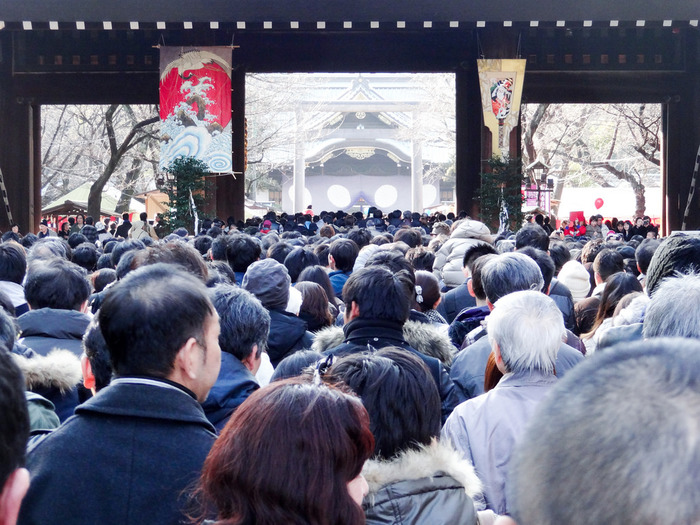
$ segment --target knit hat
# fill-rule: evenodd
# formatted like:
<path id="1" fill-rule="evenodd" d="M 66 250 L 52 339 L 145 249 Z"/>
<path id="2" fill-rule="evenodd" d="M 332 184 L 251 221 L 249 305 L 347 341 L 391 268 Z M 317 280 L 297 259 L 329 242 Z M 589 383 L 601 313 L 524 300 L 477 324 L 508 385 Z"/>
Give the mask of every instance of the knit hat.
<path id="1" fill-rule="evenodd" d="M 590 290 L 590 274 L 580 262 L 571 260 L 563 265 L 557 277 L 558 281 L 564 284 L 570 290 L 575 304 L 576 303 L 586 298 Z"/>
<path id="2" fill-rule="evenodd" d="M 646 273 L 646 292 L 652 298 L 656 288 L 665 277 L 673 277 L 676 271 L 684 273 L 700 271 L 700 238 L 683 234 L 674 234 L 662 242 L 654 253 Z"/>
<path id="3" fill-rule="evenodd" d="M 285 309 L 288 303 L 290 286 L 291 280 L 286 267 L 272 258 L 269 258 L 252 263 L 248 268 L 243 278 L 241 286 L 246 290 L 254 294 L 261 302 L 266 309 Z"/>

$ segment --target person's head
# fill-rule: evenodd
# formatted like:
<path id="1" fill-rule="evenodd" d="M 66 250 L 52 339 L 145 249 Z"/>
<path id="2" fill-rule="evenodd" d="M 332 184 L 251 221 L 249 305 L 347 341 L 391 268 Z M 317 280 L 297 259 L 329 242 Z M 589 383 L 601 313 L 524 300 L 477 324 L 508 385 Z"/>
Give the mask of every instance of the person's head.
<path id="1" fill-rule="evenodd" d="M 33 310 L 44 308 L 81 311 L 85 308 L 87 300 L 90 294 L 90 287 L 84 269 L 75 264 L 59 258 L 45 260 L 38 260 L 31 263 L 28 269 L 25 284 L 25 297 L 29 306 Z"/>
<path id="2" fill-rule="evenodd" d="M 0 281 L 9 281 L 17 284 L 21 284 L 26 274 L 27 264 L 25 251 L 23 247 L 15 242 L 5 242 L 0 245 Z"/>
<path id="3" fill-rule="evenodd" d="M 261 252 L 261 245 L 257 240 L 250 236 L 241 234 L 235 234 L 231 235 L 220 235 L 212 242 L 211 249 L 211 255 L 213 260 L 227 261 L 235 272 L 245 272 L 249 266 L 260 258 Z"/>
<path id="4" fill-rule="evenodd" d="M 122 242 L 117 242 L 112 244 L 113 247 L 111 252 L 112 264 L 114 268 L 116 268 L 122 256 L 126 253 L 130 251 L 134 251 L 144 249 L 145 247 L 144 243 L 137 239 L 129 239 Z"/>
<path id="5" fill-rule="evenodd" d="M 658 286 L 646 309 L 643 325 L 643 334 L 644 338 L 665 337 L 673 337 L 700 338 L 700 308 L 696 307 L 700 302 L 700 274 L 692 273 L 664 278 Z"/>
<path id="6" fill-rule="evenodd" d="M 321 265 L 316 265 L 305 268 L 300 274 L 297 282 L 313 282 L 319 284 L 324 290 L 328 298 L 329 302 L 335 302 L 336 297 L 332 287 L 328 273 Z"/>
<path id="7" fill-rule="evenodd" d="M 257 298 L 252 294 L 236 286 L 230 285 L 217 285 L 212 292 L 212 302 L 219 316 L 220 329 L 219 344 L 222 351 L 232 354 L 240 361 L 255 375 L 260 365 L 261 355 L 266 348 L 270 324 L 270 316 Z"/>
<path id="8" fill-rule="evenodd" d="M 474 261 L 484 255 L 491 254 L 496 254 L 498 253 L 495 247 L 491 244 L 484 242 L 479 242 L 469 245 L 464 253 L 462 264 L 463 268 L 466 268 L 470 275 L 472 271 L 472 265 Z"/>
<path id="9" fill-rule="evenodd" d="M 289 300 L 289 289 L 291 282 L 288 271 L 285 266 L 273 259 L 268 258 L 263 260 L 257 261 L 250 265 L 244 276 L 241 287 L 255 295 L 266 309 L 285 309 Z"/>
<path id="10" fill-rule="evenodd" d="M 293 246 L 288 242 L 284 241 L 280 241 L 270 246 L 267 251 L 266 258 L 275 260 L 281 264 L 283 264 L 286 257 L 293 249 Z"/>
<path id="11" fill-rule="evenodd" d="M 435 259 L 435 253 L 421 246 L 409 249 L 405 257 L 411 264 L 416 271 L 421 270 L 432 272 Z"/>
<path id="12" fill-rule="evenodd" d="M 394 238 L 394 242 L 403 242 L 409 246 L 410 248 L 414 248 L 422 245 L 422 237 L 421 233 L 417 229 L 411 228 L 404 229 L 400 229 L 395 233 Z"/>
<path id="13" fill-rule="evenodd" d="M 21 502 L 29 486 L 29 473 L 24 468 L 27 442 L 29 438 L 30 425 L 25 396 L 25 382 L 21 371 L 13 359 L 11 353 L 3 349 L 0 353 L 0 412 L 2 416 L 0 420 L 0 522 L 12 525 L 16 521 Z"/>
<path id="14" fill-rule="evenodd" d="M 593 270 L 596 277 L 596 282 L 607 282 L 610 276 L 616 273 L 624 271 L 624 261 L 622 255 L 615 250 L 608 248 L 604 248 L 597 254 L 593 263 Z"/>
<path id="15" fill-rule="evenodd" d="M 188 273 L 195 276 L 206 283 L 208 276 L 208 268 L 200 255 L 192 245 L 181 242 L 166 242 L 168 243 L 155 245 L 143 250 L 135 251 L 129 267 L 132 269 L 159 263 L 165 263 L 180 267 Z"/>
<path id="16" fill-rule="evenodd" d="M 700 392 L 696 370 L 700 370 L 700 342 L 677 338 L 620 344 L 580 364 L 564 377 L 541 404 L 523 436 L 511 463 L 509 510 L 519 525 L 582 525 L 592 523 L 613 523 L 625 525 L 655 525 L 661 523 L 695 523 L 700 512 L 700 500 L 695 497 L 700 466 L 700 442 L 697 438 L 697 423 L 700 419 Z"/>
<path id="17" fill-rule="evenodd" d="M 554 262 L 555 266 L 555 276 L 557 276 L 563 265 L 572 259 L 571 254 L 569 249 L 565 243 L 561 241 L 551 241 L 549 248 L 549 254 Z"/>
<path id="18" fill-rule="evenodd" d="M 416 289 L 417 301 L 420 311 L 424 312 L 436 308 L 441 298 L 440 287 L 438 279 L 430 272 L 421 270 L 416 272 L 415 276 L 416 282 Z M 419 287 L 420 287 L 420 294 L 418 293 Z"/>
<path id="19" fill-rule="evenodd" d="M 103 336 L 101 332 L 97 318 L 93 318 L 88 328 L 83 337 L 83 344 L 84 356 L 81 361 L 83 376 L 83 381 L 85 388 L 97 392 L 109 385 L 112 375 L 112 367 L 110 361 L 110 354 Z"/>
<path id="20" fill-rule="evenodd" d="M 528 256 L 517 252 L 511 252 L 498 255 L 484 266 L 481 273 L 482 283 L 487 299 L 491 304 L 495 304 L 500 298 L 516 291 L 528 290 L 543 291 L 544 281 L 540 270 L 536 263 Z"/>
<path id="21" fill-rule="evenodd" d="M 647 269 L 646 286 L 647 294 L 652 297 L 656 289 L 664 278 L 672 276 L 677 272 L 687 273 L 700 271 L 700 237 L 690 236 L 682 234 L 675 234 L 662 241 L 654 253 Z"/>
<path id="22" fill-rule="evenodd" d="M 374 445 L 367 412 L 358 398 L 323 384 L 311 384 L 298 379 L 289 379 L 273 383 L 254 392 L 234 413 L 214 444 L 204 464 L 200 483 L 204 504 L 218 509 L 217 519 L 226 522 L 235 518 L 235 523 L 341 523 L 349 525 L 360 525 L 366 521 L 358 500 L 357 485 L 364 481 L 360 474 L 365 461 L 371 456 Z"/>
<path id="23" fill-rule="evenodd" d="M 344 272 L 348 272 L 352 271 L 356 259 L 359 253 L 358 245 L 353 240 L 340 238 L 332 242 L 329 249 L 329 263 L 337 270 Z"/>
<path id="24" fill-rule="evenodd" d="M 548 293 L 551 282 L 554 276 L 555 268 L 554 262 L 547 252 L 534 248 L 529 245 L 518 250 L 518 252 L 526 255 L 534 260 L 538 266 L 542 275 L 544 283 L 542 291 Z"/>
<path id="25" fill-rule="evenodd" d="M 488 319 L 488 338 L 495 356 L 496 363 L 501 372 L 525 373 L 537 370 L 546 373 L 553 373 L 558 351 L 565 333 L 562 314 L 554 301 L 540 292 L 527 290 L 510 293 L 497 301 Z"/>
<path id="26" fill-rule="evenodd" d="M 365 228 L 351 229 L 347 234 L 347 238 L 353 241 L 357 244 L 359 249 L 361 249 L 365 246 L 369 245 L 372 238 L 372 234 Z"/>
<path id="27" fill-rule="evenodd" d="M 95 270 L 99 255 L 98 251 L 94 244 L 85 242 L 75 247 L 72 253 L 72 262 L 85 269 L 86 271 L 91 272 Z"/>
<path id="28" fill-rule="evenodd" d="M 340 359 L 330 369 L 331 378 L 341 381 L 352 389 L 361 399 L 369 414 L 371 428 L 375 441 L 374 456 L 381 459 L 391 459 L 405 451 L 428 445 L 439 435 L 441 426 L 440 397 L 435 382 L 431 380 L 430 372 L 422 361 L 413 355 L 395 347 L 388 347 L 377 352 L 356 354 Z"/>
<path id="29" fill-rule="evenodd" d="M 312 350 L 300 350 L 286 356 L 275 368 L 274 372 L 270 379 L 270 383 L 300 376 L 308 371 L 318 363 L 326 358 L 319 352 Z"/>
<path id="30" fill-rule="evenodd" d="M 45 237 L 32 244 L 28 254 L 27 260 L 28 264 L 32 261 L 42 259 L 52 259 L 56 257 L 62 258 L 66 260 L 70 260 L 71 252 L 71 248 L 65 240 L 55 237 Z"/>
<path id="31" fill-rule="evenodd" d="M 634 275 L 623 272 L 619 272 L 610 276 L 606 282 L 607 283 L 602 293 L 592 331 L 595 331 L 602 323 L 606 319 L 612 317 L 620 300 L 628 294 L 635 292 L 640 292 L 643 290 L 640 282 Z"/>
<path id="32" fill-rule="evenodd" d="M 319 257 L 310 249 L 300 247 L 296 247 L 288 254 L 284 260 L 284 265 L 287 269 L 292 283 L 296 283 L 301 272 L 307 267 L 312 266 L 319 265 Z"/>
<path id="33" fill-rule="evenodd" d="M 295 288 L 301 292 L 302 302 L 300 309 L 300 316 L 311 319 L 320 326 L 329 326 L 333 323 L 333 318 L 330 312 L 328 298 L 322 286 L 313 282 L 301 281 L 296 283 Z"/>
<path id="34" fill-rule="evenodd" d="M 147 213 L 145 212 L 141 212 L 139 215 L 140 220 L 144 222 L 145 222 L 148 220 Z"/>
<path id="35" fill-rule="evenodd" d="M 549 248 L 549 237 L 546 231 L 539 225 L 535 223 L 527 223 L 517 232 L 515 240 L 515 246 L 516 250 L 529 246 L 546 252 Z"/>
<path id="36" fill-rule="evenodd" d="M 593 263 L 598 253 L 604 248 L 603 239 L 594 239 L 589 241 L 585 244 L 581 250 L 580 257 L 580 262 L 584 264 L 587 263 Z"/>
<path id="37" fill-rule="evenodd" d="M 201 281 L 173 265 L 159 263 L 134 270 L 106 291 L 98 316 L 101 330 L 107 344 L 113 369 L 117 376 L 135 375 L 167 378 L 185 386 L 194 392 L 198 400 L 203 401 L 217 378 L 220 364 L 219 329 L 218 316 L 208 296 L 207 289 Z"/>
<path id="38" fill-rule="evenodd" d="M 122 214 L 122 220 L 125 221 L 129 221 L 129 213 L 126 213 L 126 212 Z"/>
<path id="39" fill-rule="evenodd" d="M 370 319 L 378 319 L 404 323 L 408 318 L 411 304 L 413 300 L 413 290 L 414 286 L 410 277 L 404 270 L 395 274 L 383 266 L 370 266 L 359 270 L 350 276 L 343 289 L 343 298 L 346 308 L 346 322 L 353 318 Z"/>
<path id="40" fill-rule="evenodd" d="M 656 250 L 660 246 L 660 241 L 656 239 L 644 239 L 635 250 L 634 256 L 636 260 L 639 271 L 645 275 L 647 271 L 652 258 Z"/>

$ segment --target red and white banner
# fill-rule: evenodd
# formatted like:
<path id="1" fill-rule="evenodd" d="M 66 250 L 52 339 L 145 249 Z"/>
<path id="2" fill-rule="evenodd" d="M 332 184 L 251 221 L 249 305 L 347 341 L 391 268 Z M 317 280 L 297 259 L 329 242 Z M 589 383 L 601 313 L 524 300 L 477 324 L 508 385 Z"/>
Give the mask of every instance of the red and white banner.
<path id="1" fill-rule="evenodd" d="M 232 172 L 231 101 L 231 70 L 232 48 L 226 47 L 186 48 L 180 47 L 160 47 L 160 94 L 161 148 L 160 169 L 166 169 L 176 157 L 189 156 L 194 157 L 208 164 L 210 172 L 217 173 Z"/>

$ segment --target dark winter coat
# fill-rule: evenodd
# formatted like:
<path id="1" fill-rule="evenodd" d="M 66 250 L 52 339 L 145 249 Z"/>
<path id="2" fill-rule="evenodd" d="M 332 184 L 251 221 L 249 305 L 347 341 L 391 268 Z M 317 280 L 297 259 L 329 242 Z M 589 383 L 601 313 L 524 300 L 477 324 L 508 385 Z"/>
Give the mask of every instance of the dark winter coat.
<path id="1" fill-rule="evenodd" d="M 276 367 L 280 361 L 289 355 L 299 350 L 310 348 L 313 342 L 313 335 L 307 329 L 307 324 L 297 316 L 282 310 L 272 308 L 269 312 L 271 321 L 267 349 L 272 365 Z"/>
<path id="2" fill-rule="evenodd" d="M 439 360 L 424 354 L 410 346 L 403 337 L 403 324 L 391 321 L 362 319 L 357 318 L 345 325 L 343 329 L 345 337 L 343 343 L 324 352 L 325 355 L 334 355 L 340 357 L 366 351 L 370 348 L 379 349 L 390 346 L 394 346 L 405 349 L 420 358 L 427 366 L 438 388 L 440 394 L 442 409 L 442 417 L 443 423 L 455 407 L 463 400 L 459 395 L 447 372 Z M 426 327 L 432 328 L 431 324 L 425 324 Z"/>
<path id="3" fill-rule="evenodd" d="M 102 525 L 140 525 L 146 523 L 176 524 L 184 521 L 183 509 L 189 491 L 199 475 L 204 461 L 217 435 L 194 397 L 173 383 L 147 378 L 119 378 L 76 410 L 76 415 L 40 442 L 29 453 L 27 463 L 32 482 L 21 508 L 18 525 L 73 524 L 98 523 Z"/>
<path id="4" fill-rule="evenodd" d="M 457 315 L 464 309 L 476 306 L 476 300 L 469 292 L 466 280 L 465 282 L 449 291 L 444 294 L 442 300 L 436 309 L 446 320 L 448 323 L 452 323 Z"/>
<path id="5" fill-rule="evenodd" d="M 21 332 L 20 342 L 40 355 L 47 355 L 52 349 L 57 348 L 70 350 L 77 356 L 82 355 L 82 338 L 90 322 L 90 317 L 86 314 L 77 311 L 46 308 L 32 310 L 18 317 L 17 321 Z"/>
<path id="6" fill-rule="evenodd" d="M 202 405 L 207 418 L 216 428 L 217 432 L 221 431 L 232 414 L 259 386 L 255 378 L 247 368 L 242 364 L 240 360 L 230 353 L 221 351 L 221 368 L 216 382 L 210 391 L 208 397 Z"/>

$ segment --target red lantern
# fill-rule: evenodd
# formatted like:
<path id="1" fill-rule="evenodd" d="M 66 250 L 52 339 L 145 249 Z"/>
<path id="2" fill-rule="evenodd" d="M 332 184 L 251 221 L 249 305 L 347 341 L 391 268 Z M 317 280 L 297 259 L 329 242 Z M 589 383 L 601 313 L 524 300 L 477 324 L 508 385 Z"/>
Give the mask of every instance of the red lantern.
<path id="1" fill-rule="evenodd" d="M 604 202 L 602 198 L 597 198 L 595 201 L 595 205 L 596 209 L 600 209 L 604 204 Z"/>

